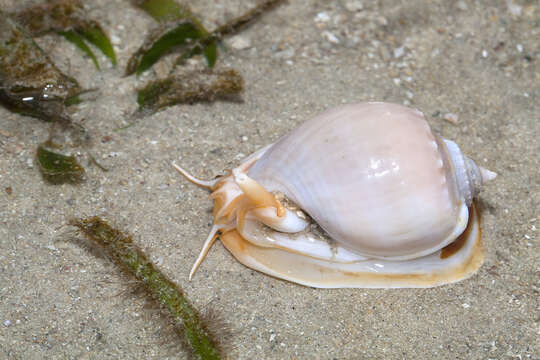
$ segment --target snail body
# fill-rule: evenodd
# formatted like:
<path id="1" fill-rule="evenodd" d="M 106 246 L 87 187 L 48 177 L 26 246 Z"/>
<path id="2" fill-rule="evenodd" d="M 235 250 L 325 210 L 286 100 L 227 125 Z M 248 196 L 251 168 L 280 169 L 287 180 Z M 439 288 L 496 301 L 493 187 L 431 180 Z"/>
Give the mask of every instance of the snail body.
<path id="1" fill-rule="evenodd" d="M 373 102 L 347 105 L 328 110 L 301 125 L 286 136 L 249 157 L 227 175 L 211 181 L 198 180 L 176 165 L 177 169 L 192 182 L 211 190 L 214 201 L 214 226 L 190 275 L 190 279 L 218 235 L 224 245 L 239 261 L 247 266 L 276 277 L 313 287 L 429 287 L 457 281 L 472 275 L 482 263 L 482 256 L 478 215 L 472 201 L 483 183 L 494 178 L 495 174 L 478 166 L 461 152 L 456 144 L 433 133 L 420 111 L 394 104 Z"/>

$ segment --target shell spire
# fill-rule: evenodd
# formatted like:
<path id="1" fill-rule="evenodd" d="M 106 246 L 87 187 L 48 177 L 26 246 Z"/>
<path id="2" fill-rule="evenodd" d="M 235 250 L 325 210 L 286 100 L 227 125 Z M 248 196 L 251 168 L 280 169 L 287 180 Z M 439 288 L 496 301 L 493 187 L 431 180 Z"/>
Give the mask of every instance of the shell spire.
<path id="1" fill-rule="evenodd" d="M 482 181 L 482 183 L 485 183 L 495 179 L 497 177 L 497 173 L 494 172 L 482 167 L 478 167 L 481 175 Z"/>
<path id="2" fill-rule="evenodd" d="M 444 139 L 452 163 L 454 168 L 458 190 L 460 194 L 464 199 L 468 207 L 471 206 L 473 198 L 477 196 L 485 183 L 496 178 L 497 174 L 476 164 L 472 159 L 462 154 L 462 153 L 457 144 L 450 140 Z"/>

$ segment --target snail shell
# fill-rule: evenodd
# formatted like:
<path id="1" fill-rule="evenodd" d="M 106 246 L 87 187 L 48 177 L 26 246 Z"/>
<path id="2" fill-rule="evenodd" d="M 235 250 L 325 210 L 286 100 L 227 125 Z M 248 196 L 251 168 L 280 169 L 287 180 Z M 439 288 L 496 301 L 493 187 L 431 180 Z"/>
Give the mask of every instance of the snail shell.
<path id="1" fill-rule="evenodd" d="M 190 279 L 219 233 L 222 242 L 237 259 L 247 266 L 279 278 L 314 287 L 430 287 L 460 280 L 473 274 L 482 263 L 479 221 L 472 200 L 478 194 L 483 183 L 494 178 L 496 174 L 480 167 L 462 153 L 454 142 L 442 139 L 432 132 L 420 111 L 394 104 L 372 102 L 347 105 L 326 111 L 301 125 L 275 143 L 257 151 L 229 174 L 212 181 L 198 180 L 176 165 L 177 169 L 192 182 L 211 190 L 214 201 L 214 226 L 190 275 Z"/>

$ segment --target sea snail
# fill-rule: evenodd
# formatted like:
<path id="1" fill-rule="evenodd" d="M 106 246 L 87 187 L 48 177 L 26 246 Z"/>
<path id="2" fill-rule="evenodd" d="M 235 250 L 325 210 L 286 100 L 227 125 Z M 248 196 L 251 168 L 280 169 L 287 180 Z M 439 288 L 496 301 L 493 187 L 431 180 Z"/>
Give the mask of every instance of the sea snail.
<path id="1" fill-rule="evenodd" d="M 210 181 L 197 179 L 175 164 L 176 169 L 191 182 L 212 191 L 214 224 L 201 252 L 190 273 L 191 278 L 217 237 L 243 265 L 273 276 L 308 286 L 324 288 L 364 287 L 369 288 L 428 287 L 454 282 L 469 277 L 481 266 L 482 258 L 479 219 L 473 200 L 484 183 L 495 178 L 496 174 L 477 165 L 462 153 L 456 144 L 433 133 L 420 111 L 399 105 L 379 102 L 371 102 L 341 106 L 324 112 L 303 124 L 276 142 L 257 151 L 227 174 Z"/>

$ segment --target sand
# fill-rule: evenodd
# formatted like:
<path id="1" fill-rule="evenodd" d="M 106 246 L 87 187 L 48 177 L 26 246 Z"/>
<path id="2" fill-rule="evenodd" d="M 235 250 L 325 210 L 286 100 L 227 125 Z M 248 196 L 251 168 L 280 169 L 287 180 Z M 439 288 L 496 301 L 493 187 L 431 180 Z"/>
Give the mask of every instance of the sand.
<path id="1" fill-rule="evenodd" d="M 45 184 L 33 158 L 38 144 L 46 140 L 50 126 L 41 121 L 0 110 L 0 359 L 182 359 L 187 357 L 167 322 L 142 294 L 134 292 L 134 283 L 98 251 L 91 250 L 65 223 L 71 217 L 99 215 L 133 235 L 134 239 L 186 293 L 196 306 L 218 313 L 230 334 L 226 344 L 229 359 L 540 359 L 539 289 L 539 223 L 540 5 L 537 1 L 326 1 L 292 0 L 263 17 L 257 23 L 225 42 L 218 60 L 218 67 L 234 66 L 245 78 L 244 101 L 175 106 L 137 121 L 123 131 L 137 105 L 134 89 L 156 76 L 151 71 L 136 79 L 122 77 L 125 64 L 154 22 L 124 1 L 87 1 L 88 16 L 103 22 L 115 46 L 120 65 L 114 69 L 100 53 L 101 72 L 71 44 L 53 35 L 37 40 L 63 70 L 75 76 L 86 88 L 99 88 L 96 98 L 77 107 L 73 117 L 89 128 L 93 141 L 90 151 L 110 171 L 104 172 L 82 160 L 87 169 L 87 181 L 79 186 Z M 500 175 L 480 195 L 485 262 L 476 275 L 459 283 L 428 289 L 312 289 L 270 277 L 241 266 L 218 241 L 191 282 L 187 275 L 211 226 L 211 202 L 207 193 L 180 178 L 169 163 L 177 161 L 200 177 L 211 178 L 322 110 L 339 104 L 375 100 L 402 103 L 422 110 L 437 133 L 458 143 L 466 154 Z M 216 1 L 203 0 L 192 7 L 210 29 L 257 3 L 236 0 Z M 15 0 L 1 0 L 4 10 L 20 6 Z"/>

